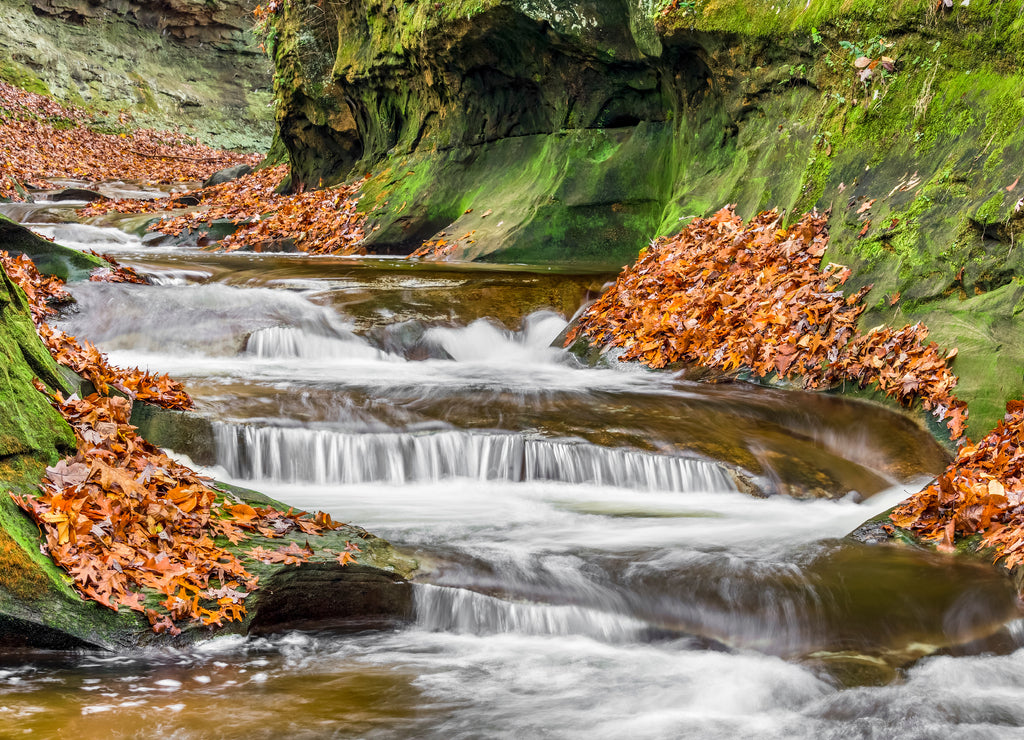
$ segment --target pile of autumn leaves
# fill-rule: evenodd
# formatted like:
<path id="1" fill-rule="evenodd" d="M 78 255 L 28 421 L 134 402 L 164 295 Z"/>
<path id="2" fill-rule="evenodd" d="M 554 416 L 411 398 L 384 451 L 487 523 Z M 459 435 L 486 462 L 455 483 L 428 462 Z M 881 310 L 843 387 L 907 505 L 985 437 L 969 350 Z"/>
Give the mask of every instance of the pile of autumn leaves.
<path id="1" fill-rule="evenodd" d="M 63 106 L 52 99 L 0 82 L 0 198 L 21 200 L 25 187 L 51 188 L 50 178 L 65 178 L 91 181 L 136 180 L 152 184 L 204 181 L 217 170 L 240 164 L 257 165 L 261 157 L 213 150 L 176 133 L 126 128 L 122 134 L 110 134 L 93 131 L 89 114 L 79 108 Z M 224 249 L 280 249 L 282 241 L 291 240 L 298 251 L 314 254 L 363 254 L 364 218 L 356 209 L 360 184 L 283 195 L 276 192 L 287 171 L 284 166 L 257 171 L 229 183 L 172 195 L 169 199 L 104 201 L 83 210 L 85 216 L 110 212 L 141 213 L 186 208 L 188 212 L 159 220 L 150 230 L 177 236 L 187 229 L 202 233 L 215 219 L 227 219 L 237 226 L 236 231 L 216 245 Z"/>
<path id="2" fill-rule="evenodd" d="M 48 554 L 71 575 L 80 593 L 116 611 L 122 605 L 146 614 L 155 632 L 179 633 L 178 620 L 193 620 L 209 626 L 244 618 L 246 597 L 258 586 L 258 580 L 238 557 L 216 541 L 219 536 L 236 545 L 251 535 L 277 539 L 291 532 L 313 535 L 339 527 L 324 513 L 309 519 L 305 514 L 253 507 L 230 499 L 209 486 L 207 480 L 167 457 L 161 450 L 137 436 L 129 421 L 134 399 L 174 409 L 188 409 L 193 403 L 180 384 L 165 376 L 113 367 L 97 349 L 45 324 L 55 313 L 55 306 L 71 300 L 59 279 L 39 275 L 30 259 L 0 253 L 0 264 L 26 293 L 40 335 L 58 362 L 80 373 L 98 390 L 87 398 L 52 396 L 54 405 L 74 429 L 78 453 L 47 469 L 40 496 L 11 496 L 43 529 Z M 307 561 L 314 551 L 293 543 L 273 550 L 258 545 L 246 554 L 264 563 L 296 564 Z M 119 281 L 139 281 L 132 271 L 114 266 L 97 277 Z M 156 609 L 146 605 L 143 589 L 151 589 L 164 597 Z M 355 562 L 352 553 L 360 548 L 350 544 L 338 557 L 339 563 Z M 111 387 L 125 395 L 110 395 Z"/>
<path id="3" fill-rule="evenodd" d="M 821 271 L 819 263 L 828 243 L 825 216 L 810 213 L 789 229 L 783 228 L 778 213 L 764 212 L 746 224 L 728 207 L 707 219 L 697 219 L 679 235 L 655 242 L 581 318 L 566 344 L 582 333 L 602 344 L 622 348 L 622 360 L 637 360 L 657 369 L 672 363 L 693 363 L 728 371 L 749 368 L 758 376 L 800 377 L 807 388 L 818 389 L 853 381 L 863 387 L 873 383 L 887 395 L 908 406 L 918 400 L 940 420 L 945 421 L 954 440 L 962 436 L 967 416 L 967 406 L 951 393 L 957 379 L 947 364 L 956 351 L 944 355 L 934 343 L 926 343 L 927 329 L 919 324 L 895 330 L 883 326 L 859 335 L 856 326 L 869 285 L 848 297 L 839 289 L 851 272 L 834 264 Z"/>
<path id="4" fill-rule="evenodd" d="M 125 129 L 122 134 L 102 133 L 92 128 L 90 114 L 78 108 L 60 105 L 51 98 L 22 90 L 0 81 L 0 198 L 21 199 L 21 186 L 50 188 L 49 178 L 86 179 L 92 181 L 115 180 L 140 180 L 152 183 L 166 183 L 203 180 L 215 171 L 241 163 L 256 164 L 261 157 L 220 151 L 199 144 L 180 134 L 143 129 Z"/>
<path id="5" fill-rule="evenodd" d="M 176 236 L 187 230 L 200 233 L 210 228 L 214 220 L 226 219 L 236 225 L 236 230 L 216 244 L 216 248 L 228 251 L 240 249 L 278 249 L 281 242 L 291 240 L 298 251 L 310 254 L 365 254 L 363 246 L 365 217 L 356 210 L 362 183 L 284 195 L 276 192 L 287 173 L 286 165 L 256 171 L 227 183 L 173 195 L 162 200 L 127 200 L 96 202 L 80 210 L 80 215 L 90 217 L 114 211 L 122 213 L 143 213 L 189 207 L 190 212 L 163 218 L 151 225 L 148 230 Z"/>
<path id="6" fill-rule="evenodd" d="M 834 265 L 819 269 L 828 240 L 824 217 L 810 213 L 792 228 L 782 228 L 778 213 L 764 213 L 746 224 L 728 207 L 707 219 L 698 219 L 677 236 L 656 241 L 581 318 L 565 344 L 582 334 L 601 344 L 621 348 L 620 357 L 660 368 L 672 363 L 692 363 L 728 371 L 747 367 L 759 376 L 801 377 L 807 388 L 822 388 L 853 381 L 863 387 L 873 384 L 889 396 L 908 406 L 917 401 L 946 423 L 952 439 L 963 439 L 967 407 L 951 393 L 957 379 L 947 364 L 957 352 L 942 353 L 934 343 L 926 343 L 927 329 L 919 324 L 896 330 L 882 326 L 862 335 L 855 328 L 867 287 L 847 297 L 839 290 L 850 270 Z M 894 524 L 938 545 L 941 550 L 951 550 L 956 537 L 980 536 L 980 543 L 1009 569 L 1024 563 L 1024 401 L 1009 402 L 1005 419 L 977 445 L 966 440 L 953 463 L 932 485 L 910 497 L 890 515 Z"/>
<path id="7" fill-rule="evenodd" d="M 977 444 L 967 443 L 959 450 L 956 460 L 936 481 L 924 490 L 912 496 L 893 511 L 890 518 L 897 526 L 936 542 L 940 550 L 952 551 L 956 536 L 967 537 L 980 534 L 980 547 L 993 549 L 995 556 L 1009 569 L 1024 563 L 1024 401 L 1010 401 L 1004 418 L 993 431 Z"/>

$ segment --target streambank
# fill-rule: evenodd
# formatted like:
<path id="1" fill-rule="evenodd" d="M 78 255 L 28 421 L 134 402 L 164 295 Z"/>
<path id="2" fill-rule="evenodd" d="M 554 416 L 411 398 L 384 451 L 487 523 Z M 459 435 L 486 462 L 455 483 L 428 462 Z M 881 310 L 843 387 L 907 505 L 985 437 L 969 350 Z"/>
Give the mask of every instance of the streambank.
<path id="1" fill-rule="evenodd" d="M 70 578 L 43 553 L 44 536 L 8 495 L 35 496 L 43 474 L 76 447 L 71 427 L 32 384 L 35 378 L 50 392 L 85 395 L 93 389 L 70 371 L 57 365 L 35 331 L 26 297 L 4 271 L 0 299 L 0 350 L 5 354 L 0 425 L 0 468 L 4 495 L 0 497 L 0 644 L 6 647 L 81 648 L 121 649 L 171 639 L 154 633 L 144 615 L 124 608 L 117 612 L 82 598 L 72 587 Z M 347 525 L 318 535 L 292 531 L 271 539 L 265 532 L 226 546 L 229 552 L 243 558 L 245 549 L 289 547 L 304 553 L 300 566 L 246 560 L 248 571 L 259 578 L 260 589 L 247 599 L 244 619 L 209 629 L 190 622 L 174 641 L 178 644 L 220 634 L 270 633 L 290 629 L 362 629 L 395 625 L 412 619 L 411 587 L 406 580 L 417 564 L 361 528 Z M 15 223 L 3 221 L 6 245 L 22 253 L 40 255 L 67 274 L 83 276 L 94 258 L 41 239 Z M 220 495 L 251 507 L 289 508 L 254 491 L 219 485 Z M 355 550 L 356 554 L 344 565 L 336 554 Z M 155 606 L 160 597 L 144 593 L 147 606 Z"/>
<path id="2" fill-rule="evenodd" d="M 89 110 L 101 130 L 120 132 L 128 124 L 178 131 L 218 148 L 265 152 L 270 145 L 274 125 L 270 64 L 251 32 L 251 5 L 235 0 L 214 0 L 210 2 L 147 0 L 124 2 L 94 2 L 83 0 L 2 0 L 0 10 L 5 22 L 0 30 L 0 78 L 30 91 L 51 94 L 60 100 Z"/>

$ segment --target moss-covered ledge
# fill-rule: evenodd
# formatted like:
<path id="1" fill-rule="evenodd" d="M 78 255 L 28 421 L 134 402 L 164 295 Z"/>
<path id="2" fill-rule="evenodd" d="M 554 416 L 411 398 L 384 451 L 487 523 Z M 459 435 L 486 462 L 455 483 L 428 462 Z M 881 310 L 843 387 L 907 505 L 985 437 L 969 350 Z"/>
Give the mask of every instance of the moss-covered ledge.
<path id="1" fill-rule="evenodd" d="M 5 251 L 14 256 L 25 255 L 31 259 L 41 273 L 58 277 L 67 282 L 86 279 L 92 270 L 106 266 L 104 261 L 94 255 L 67 248 L 39 236 L 27 228 L 5 217 L 0 214 L 0 251 Z"/>
<path id="2" fill-rule="evenodd" d="M 25 295 L 0 268 L 0 402 L 0 646 L 19 643 L 42 647 L 69 648 L 94 645 L 114 646 L 118 632 L 133 628 L 138 620 L 113 614 L 93 603 L 86 603 L 69 587 L 69 579 L 39 550 L 42 540 L 36 527 L 13 502 L 8 493 L 33 494 L 47 466 L 75 449 L 75 437 L 70 427 L 32 383 L 37 378 L 52 391 L 68 392 L 70 388 L 34 329 Z M 62 248 L 42 240 L 60 257 Z"/>

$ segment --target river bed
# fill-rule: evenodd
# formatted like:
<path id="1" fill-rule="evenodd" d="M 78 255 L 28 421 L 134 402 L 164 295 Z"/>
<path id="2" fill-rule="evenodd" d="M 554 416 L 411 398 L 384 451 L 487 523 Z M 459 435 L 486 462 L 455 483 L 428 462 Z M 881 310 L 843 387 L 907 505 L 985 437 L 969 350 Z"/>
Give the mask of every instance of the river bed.
<path id="1" fill-rule="evenodd" d="M 102 738 L 465 738 L 1024 737 L 1024 629 L 1013 588 L 987 565 L 909 549 L 853 543 L 843 536 L 921 486 L 946 464 L 940 447 L 902 415 L 843 398 L 730 383 L 710 385 L 617 363 L 591 369 L 551 344 L 572 314 L 613 276 L 542 268 L 413 264 L 391 259 L 212 253 L 176 246 L 152 246 L 110 226 L 61 223 L 71 208 L 35 204 L 0 208 L 66 245 L 109 253 L 154 279 L 154 286 L 84 283 L 72 287 L 79 304 L 62 328 L 95 341 L 117 364 L 142 366 L 183 379 L 212 428 L 212 449 L 176 449 L 216 477 L 367 528 L 421 559 L 414 624 L 398 631 L 216 639 L 185 650 L 148 650 L 124 655 L 17 653 L 0 658 L 0 736 Z"/>

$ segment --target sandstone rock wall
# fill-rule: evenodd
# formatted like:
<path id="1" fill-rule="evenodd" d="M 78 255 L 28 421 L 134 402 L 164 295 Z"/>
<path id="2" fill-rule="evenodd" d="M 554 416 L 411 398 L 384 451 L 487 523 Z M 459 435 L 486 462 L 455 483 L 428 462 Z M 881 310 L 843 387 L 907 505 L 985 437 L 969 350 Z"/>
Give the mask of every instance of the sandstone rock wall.
<path id="1" fill-rule="evenodd" d="M 1024 212 L 1024 73 L 1024 31 L 1012 4 L 979 1 L 947 9 L 927 0 L 778 0 L 774 3 L 709 0 L 676 3 L 667 13 L 637 0 L 480 0 L 436 3 L 423 0 L 295 0 L 276 22 L 274 46 L 280 133 L 292 156 L 294 185 L 313 185 L 370 173 L 362 206 L 370 215 L 370 248 L 404 254 L 426 241 L 442 243 L 449 258 L 622 265 L 653 237 L 675 232 L 690 219 L 734 202 L 743 217 L 773 206 L 793 216 L 814 207 L 831 210 L 832 248 L 827 258 L 855 270 L 849 288 L 874 283 L 863 327 L 925 321 L 940 344 L 959 348 L 960 393 L 970 402 L 977 432 L 984 432 L 1001 416 L 1005 399 L 1024 395 L 1024 345 L 1019 316 L 1024 304 L 1024 253 L 1016 246 Z"/>
<path id="2" fill-rule="evenodd" d="M 210 145 L 265 152 L 273 136 L 271 65 L 251 31 L 251 8 L 247 0 L 213 0 L 204 3 L 187 0 L 0 0 L 0 78 L 39 92 L 50 92 L 62 100 L 86 107 L 116 130 L 125 113 L 141 125 L 185 131 Z"/>

